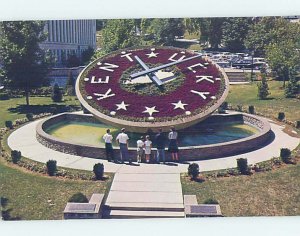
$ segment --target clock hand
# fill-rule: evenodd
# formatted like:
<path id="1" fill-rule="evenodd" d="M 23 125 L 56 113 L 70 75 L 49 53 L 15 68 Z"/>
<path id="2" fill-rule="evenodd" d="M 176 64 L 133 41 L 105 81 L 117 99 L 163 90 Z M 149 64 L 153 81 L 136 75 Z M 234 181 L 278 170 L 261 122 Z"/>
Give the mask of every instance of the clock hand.
<path id="1" fill-rule="evenodd" d="M 149 73 L 147 74 L 151 80 L 159 86 L 163 84 L 161 80 L 157 78 L 157 76 L 153 73 Z M 134 56 L 134 57 L 137 61 L 143 68 L 143 69 L 148 70 L 149 70 L 149 68 L 138 56 Z"/>
<path id="2" fill-rule="evenodd" d="M 166 64 L 164 64 L 160 66 L 149 69 L 145 69 L 144 71 L 138 72 L 130 75 L 131 78 L 136 78 L 143 75 L 155 72 L 156 71 L 178 64 L 184 62 L 197 58 L 202 57 L 202 54 L 201 54 L 191 57 L 178 61 L 173 62 Z"/>

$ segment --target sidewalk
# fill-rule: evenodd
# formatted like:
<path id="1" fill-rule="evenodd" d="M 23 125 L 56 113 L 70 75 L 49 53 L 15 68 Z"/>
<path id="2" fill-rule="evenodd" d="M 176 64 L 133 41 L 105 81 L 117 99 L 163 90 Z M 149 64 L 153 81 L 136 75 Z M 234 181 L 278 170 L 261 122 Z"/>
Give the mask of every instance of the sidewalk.
<path id="1" fill-rule="evenodd" d="M 18 129 L 11 134 L 8 139 L 8 144 L 11 149 L 21 151 L 22 155 L 30 159 L 44 163 L 45 163 L 50 159 L 56 160 L 58 165 L 58 166 L 77 169 L 89 170 L 93 170 L 93 165 L 100 162 L 104 164 L 105 168 L 105 172 L 132 173 L 178 173 L 187 172 L 188 164 L 177 164 L 173 163 L 167 164 L 146 164 L 142 163 L 138 165 L 114 164 L 105 160 L 89 158 L 62 153 L 48 148 L 39 143 L 36 138 L 36 126 L 42 120 L 37 120 L 26 125 Z M 280 126 L 271 122 L 271 127 L 275 135 L 275 139 L 269 145 L 257 150 L 243 154 L 228 157 L 209 160 L 195 161 L 200 167 L 200 171 L 207 171 L 223 169 L 236 167 L 236 159 L 241 158 L 247 158 L 249 164 L 253 164 L 271 159 L 273 157 L 278 157 L 280 153 L 280 148 L 288 148 L 292 150 L 296 148 L 300 142 L 299 138 L 292 137 L 282 131 L 285 126 Z"/>

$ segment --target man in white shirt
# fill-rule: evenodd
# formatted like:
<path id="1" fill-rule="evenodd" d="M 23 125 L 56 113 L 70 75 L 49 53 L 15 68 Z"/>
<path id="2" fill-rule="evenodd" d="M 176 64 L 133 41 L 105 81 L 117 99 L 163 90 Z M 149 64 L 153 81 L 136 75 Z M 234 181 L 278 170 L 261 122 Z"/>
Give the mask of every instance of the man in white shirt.
<path id="1" fill-rule="evenodd" d="M 114 151 L 112 145 L 113 136 L 110 133 L 110 129 L 107 129 L 107 133 L 103 136 L 103 139 L 105 143 L 106 155 L 108 161 L 111 162 L 113 159 L 115 163 L 114 155 Z"/>
<path id="2" fill-rule="evenodd" d="M 128 154 L 128 142 L 129 138 L 127 134 L 125 132 L 125 128 L 122 128 L 121 131 L 121 133 L 119 133 L 116 139 L 120 147 L 120 158 L 122 163 L 124 163 L 125 162 L 123 161 L 128 159 L 130 164 L 131 164 L 131 160 Z"/>

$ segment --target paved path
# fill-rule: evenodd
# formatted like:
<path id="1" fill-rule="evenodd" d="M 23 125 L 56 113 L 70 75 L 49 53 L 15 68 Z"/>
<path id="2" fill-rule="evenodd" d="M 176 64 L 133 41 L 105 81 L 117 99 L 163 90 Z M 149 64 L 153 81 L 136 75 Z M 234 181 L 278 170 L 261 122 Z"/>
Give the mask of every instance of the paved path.
<path id="1" fill-rule="evenodd" d="M 40 120 L 30 123 L 18 129 L 11 134 L 8 139 L 8 145 L 14 150 L 20 150 L 23 156 L 33 160 L 45 163 L 50 159 L 56 160 L 59 166 L 77 169 L 92 170 L 94 164 L 100 162 L 104 164 L 106 172 L 133 173 L 162 173 L 166 174 L 186 172 L 187 170 L 188 164 L 172 164 L 168 165 L 158 164 L 141 164 L 138 166 L 131 166 L 124 164 L 116 164 L 101 160 L 83 157 L 62 153 L 48 148 L 39 143 L 36 139 L 36 126 Z M 249 164 L 253 164 L 267 160 L 273 157 L 279 156 L 280 148 L 288 148 L 292 150 L 298 146 L 300 139 L 291 136 L 283 132 L 284 126 L 280 126 L 271 122 L 271 127 L 275 135 L 275 139 L 268 146 L 248 153 L 222 158 L 210 160 L 196 161 L 200 166 L 200 171 L 208 171 L 236 167 L 236 158 L 247 158 Z"/>

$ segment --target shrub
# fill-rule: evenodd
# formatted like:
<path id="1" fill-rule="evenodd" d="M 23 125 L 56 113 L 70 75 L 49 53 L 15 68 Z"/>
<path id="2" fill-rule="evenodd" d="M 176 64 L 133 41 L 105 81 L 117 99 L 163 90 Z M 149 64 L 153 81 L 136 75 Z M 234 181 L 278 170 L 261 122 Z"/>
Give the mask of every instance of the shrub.
<path id="1" fill-rule="evenodd" d="M 87 198 L 83 193 L 79 192 L 77 193 L 76 193 L 72 196 L 71 197 L 68 201 L 68 202 L 83 203 L 87 203 L 89 202 Z"/>
<path id="2" fill-rule="evenodd" d="M 237 110 L 241 112 L 243 111 L 243 105 L 237 105 Z"/>
<path id="3" fill-rule="evenodd" d="M 217 200 L 212 198 L 208 198 L 210 199 L 206 199 L 203 203 L 204 204 L 219 204 Z"/>
<path id="4" fill-rule="evenodd" d="M 15 164 L 17 164 L 19 160 L 20 160 L 22 155 L 21 156 L 21 152 L 16 150 L 12 150 L 11 153 L 12 162 Z"/>
<path id="5" fill-rule="evenodd" d="M 296 128 L 300 128 L 300 120 L 299 120 L 295 122 L 295 124 Z"/>
<path id="6" fill-rule="evenodd" d="M 46 164 L 47 170 L 47 172 L 49 176 L 54 176 L 56 171 L 57 171 L 57 162 L 54 160 L 49 160 L 49 162 L 48 160 Z"/>
<path id="7" fill-rule="evenodd" d="M 191 163 L 193 164 L 189 164 L 188 171 L 188 175 L 192 177 L 192 179 L 196 179 L 198 177 L 199 173 L 199 165 L 196 163 Z"/>
<path id="8" fill-rule="evenodd" d="M 29 121 L 33 121 L 34 119 L 33 118 L 33 114 L 32 113 L 28 113 L 27 112 L 26 117 L 28 120 Z"/>
<path id="9" fill-rule="evenodd" d="M 0 100 L 9 100 L 10 98 L 9 94 L 5 92 L 1 93 L 0 94 Z"/>
<path id="10" fill-rule="evenodd" d="M 251 104 L 248 108 L 248 110 L 250 114 L 254 114 L 254 106 L 252 105 Z"/>
<path id="11" fill-rule="evenodd" d="M 237 160 L 237 167 L 240 172 L 240 173 L 245 175 L 249 174 L 249 169 L 248 165 L 247 160 L 246 158 L 240 158 L 238 159 Z"/>
<path id="12" fill-rule="evenodd" d="M 283 162 L 288 164 L 289 162 L 290 164 L 291 158 L 291 153 L 290 149 L 286 148 L 281 148 L 280 151 L 280 155 L 281 159 Z"/>
<path id="13" fill-rule="evenodd" d="M 261 83 L 259 83 L 257 84 L 258 88 L 258 98 L 262 100 L 267 98 L 268 95 L 270 95 L 267 81 L 266 76 L 266 74 L 264 73 L 262 73 L 262 78 Z"/>
<path id="14" fill-rule="evenodd" d="M 13 129 L 13 122 L 10 120 L 6 121 L 5 122 L 5 126 L 10 129 Z"/>
<path id="15" fill-rule="evenodd" d="M 283 121 L 285 118 L 285 113 L 283 112 L 279 112 L 278 115 L 278 120 Z"/>
<path id="16" fill-rule="evenodd" d="M 93 170 L 94 173 L 97 180 L 99 180 L 103 179 L 104 171 L 104 165 L 102 163 L 98 163 L 94 165 Z"/>
<path id="17" fill-rule="evenodd" d="M 63 97 L 63 94 L 59 86 L 57 85 L 59 84 L 55 84 L 53 88 L 52 96 L 52 100 L 55 102 L 61 102 Z"/>

